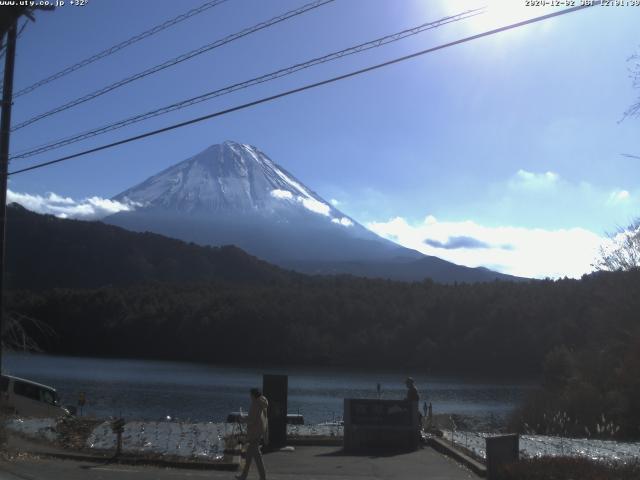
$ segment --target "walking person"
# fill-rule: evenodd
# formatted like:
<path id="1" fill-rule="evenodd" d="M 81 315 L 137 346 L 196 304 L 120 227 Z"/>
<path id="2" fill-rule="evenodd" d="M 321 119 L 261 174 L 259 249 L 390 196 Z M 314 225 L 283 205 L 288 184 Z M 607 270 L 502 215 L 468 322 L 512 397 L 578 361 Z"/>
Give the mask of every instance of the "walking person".
<path id="1" fill-rule="evenodd" d="M 246 480 L 252 461 L 255 460 L 259 475 L 261 480 L 266 480 L 266 474 L 260 448 L 260 441 L 264 439 L 264 445 L 268 444 L 267 431 L 267 414 L 268 402 L 267 398 L 263 396 L 260 390 L 256 388 L 252 388 L 250 392 L 251 398 L 251 404 L 247 419 L 247 448 L 244 468 L 242 473 L 235 477 L 239 480 Z"/>

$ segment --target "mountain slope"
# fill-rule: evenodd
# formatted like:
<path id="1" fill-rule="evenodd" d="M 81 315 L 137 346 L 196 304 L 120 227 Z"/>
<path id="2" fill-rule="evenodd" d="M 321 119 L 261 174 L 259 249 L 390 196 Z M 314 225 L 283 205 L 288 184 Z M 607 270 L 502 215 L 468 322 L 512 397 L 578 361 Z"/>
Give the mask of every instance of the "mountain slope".
<path id="1" fill-rule="evenodd" d="M 402 281 L 420 281 L 428 278 L 439 283 L 451 284 L 457 282 L 473 283 L 480 282 L 487 282 L 496 280 L 509 281 L 528 281 L 529 279 L 504 274 L 480 267 L 474 268 L 454 264 L 434 256 L 424 256 L 416 260 L 397 259 L 388 261 L 315 262 L 311 261 L 284 262 L 280 265 L 285 268 L 316 275 L 334 275 L 347 274 L 369 278 L 379 278 Z"/>
<path id="2" fill-rule="evenodd" d="M 103 223 L 62 219 L 52 216 L 33 213 L 16 204 L 10 204 L 7 209 L 7 286 L 14 289 L 77 288 L 92 288 L 110 285 L 123 286 L 153 282 L 183 283 L 217 281 L 248 284 L 253 283 L 271 284 L 287 282 L 298 279 L 301 275 L 285 271 L 249 255 L 235 246 L 213 247 L 202 247 L 150 233 L 135 233 Z"/>
<path id="3" fill-rule="evenodd" d="M 418 280 L 429 278 L 444 282 L 472 282 L 515 278 L 484 269 L 474 269 L 460 266 L 402 247 L 373 233 L 334 207 L 255 147 L 228 141 L 211 147 L 184 161 L 172 166 L 114 197 L 118 201 L 135 205 L 134 209 L 107 217 L 104 221 L 136 232 L 150 231 L 204 245 L 236 245 L 251 254 L 275 264 L 307 273 L 331 274 L 342 273 L 402 280 Z"/>

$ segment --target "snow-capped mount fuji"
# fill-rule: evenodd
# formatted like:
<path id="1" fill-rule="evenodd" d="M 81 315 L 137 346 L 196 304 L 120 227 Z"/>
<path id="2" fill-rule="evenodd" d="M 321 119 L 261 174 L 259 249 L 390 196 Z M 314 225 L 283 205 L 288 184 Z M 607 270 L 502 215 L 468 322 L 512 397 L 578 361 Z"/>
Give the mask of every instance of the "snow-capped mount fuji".
<path id="1" fill-rule="evenodd" d="M 147 208 L 155 208 L 187 214 L 248 213 L 282 217 L 292 212 L 320 215 L 334 223 L 349 227 L 354 226 L 354 221 L 340 212 L 319 196 L 253 146 L 227 141 L 222 144 L 215 145 L 192 157 L 159 173 L 140 184 L 116 196 L 116 200 Z"/>
<path id="2" fill-rule="evenodd" d="M 227 141 L 210 147 L 198 154 L 164 170 L 114 197 L 116 201 L 129 203 L 135 208 L 108 217 L 103 221 L 135 231 L 149 231 L 204 245 L 235 245 L 264 260 L 307 273 L 352 273 L 358 275 L 410 280 L 418 280 L 428 277 L 441 281 L 477 281 L 492 280 L 503 276 L 485 269 L 462 267 L 400 246 L 373 233 L 337 209 L 254 146 Z"/>
<path id="3" fill-rule="evenodd" d="M 134 210 L 110 216 L 106 221 L 135 231 L 150 231 L 206 245 L 234 244 L 259 257 L 278 264 L 289 266 L 290 262 L 386 260 L 398 257 L 413 259 L 422 257 L 419 253 L 399 246 L 374 234 L 334 207 L 255 147 L 229 141 L 208 148 L 202 152 L 155 175 L 140 184 L 117 195 L 114 199 L 135 206 Z"/>

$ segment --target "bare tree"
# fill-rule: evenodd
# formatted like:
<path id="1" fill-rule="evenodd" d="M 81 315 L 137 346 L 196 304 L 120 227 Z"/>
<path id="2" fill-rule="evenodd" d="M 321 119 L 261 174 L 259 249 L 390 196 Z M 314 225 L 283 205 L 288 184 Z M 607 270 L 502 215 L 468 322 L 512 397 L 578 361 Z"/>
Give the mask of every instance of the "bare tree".
<path id="1" fill-rule="evenodd" d="M 594 266 L 600 270 L 614 271 L 621 270 L 628 270 L 640 268 L 640 216 L 625 228 L 621 228 L 615 233 L 609 235 L 609 242 L 605 245 L 600 247 L 599 256 Z M 640 90 L 640 53 L 636 53 L 627 59 L 630 65 L 629 72 L 633 88 Z M 640 95 L 636 100 L 624 113 L 623 119 L 630 117 L 640 117 Z M 628 154 L 623 154 L 624 156 L 640 159 L 640 156 Z"/>
<path id="2" fill-rule="evenodd" d="M 628 270 L 640 268 L 640 218 L 638 218 L 627 227 L 619 229 L 616 233 L 609 235 L 609 241 L 604 245 L 600 247 L 599 256 L 594 266 L 600 270 L 613 271 Z"/>
<path id="3" fill-rule="evenodd" d="M 630 65 L 629 71 L 632 82 L 633 88 L 640 90 L 640 54 L 636 53 L 629 58 L 628 61 Z M 626 110 L 624 114 L 624 118 L 630 117 L 634 117 L 640 116 L 640 97 L 638 97 L 634 103 Z"/>
<path id="4" fill-rule="evenodd" d="M 5 316 L 5 320 L 2 337 L 2 346 L 3 350 L 16 350 L 42 352 L 42 351 L 36 342 L 28 332 L 37 332 L 39 337 L 53 337 L 56 335 L 54 331 L 51 327 L 40 321 L 16 312 L 8 312 Z"/>

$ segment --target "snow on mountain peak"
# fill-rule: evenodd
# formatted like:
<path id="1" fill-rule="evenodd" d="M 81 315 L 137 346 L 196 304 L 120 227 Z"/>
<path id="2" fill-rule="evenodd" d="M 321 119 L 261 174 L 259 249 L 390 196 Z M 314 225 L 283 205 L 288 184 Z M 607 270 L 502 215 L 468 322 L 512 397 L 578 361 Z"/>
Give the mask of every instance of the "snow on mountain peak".
<path id="1" fill-rule="evenodd" d="M 291 200 L 293 197 L 293 193 L 287 190 L 276 189 L 271 191 L 271 195 L 275 198 L 282 199 L 287 199 Z"/>
<path id="2" fill-rule="evenodd" d="M 138 185 L 116 196 L 114 200 L 125 200 L 150 207 L 174 210 L 182 212 L 226 212 L 251 211 L 261 213 L 298 209 L 322 216 L 343 227 L 351 227 L 355 223 L 336 209 L 254 146 L 225 140 L 222 144 L 213 145 L 198 154 L 155 175 Z"/>

